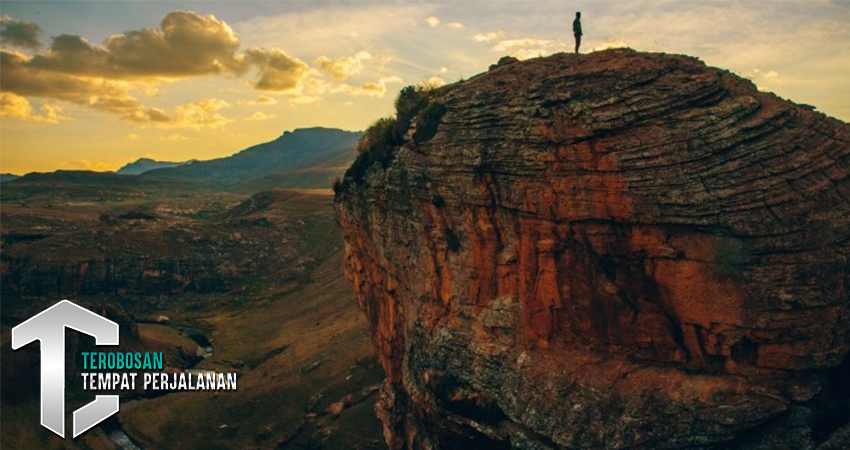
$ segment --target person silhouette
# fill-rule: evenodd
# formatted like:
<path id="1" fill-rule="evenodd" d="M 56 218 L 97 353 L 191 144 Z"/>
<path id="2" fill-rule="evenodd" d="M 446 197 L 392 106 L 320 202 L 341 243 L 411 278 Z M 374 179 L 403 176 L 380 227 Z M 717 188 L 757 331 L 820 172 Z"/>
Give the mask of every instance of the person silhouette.
<path id="1" fill-rule="evenodd" d="M 579 49 L 581 42 L 582 32 L 582 28 L 580 18 L 581 20 L 581 13 L 576 11 L 576 17 L 573 22 L 573 30 L 575 38 L 575 53 L 579 53 Z"/>

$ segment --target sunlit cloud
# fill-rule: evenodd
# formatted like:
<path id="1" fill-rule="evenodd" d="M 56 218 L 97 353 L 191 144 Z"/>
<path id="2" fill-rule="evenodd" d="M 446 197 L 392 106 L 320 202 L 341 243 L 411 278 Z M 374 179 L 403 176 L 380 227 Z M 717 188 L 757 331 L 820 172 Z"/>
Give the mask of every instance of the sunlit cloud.
<path id="1" fill-rule="evenodd" d="M 433 76 L 419 84 L 422 86 L 428 88 L 437 88 L 445 85 L 446 81 L 442 78 L 438 76 Z"/>
<path id="2" fill-rule="evenodd" d="M 631 47 L 627 42 L 620 40 L 609 40 L 611 41 L 606 40 L 594 46 L 590 51 L 592 52 L 605 50 L 610 49 Z"/>
<path id="3" fill-rule="evenodd" d="M 463 29 L 465 25 L 461 22 L 455 21 L 453 22 L 449 22 L 444 25 L 448 28 L 455 29 Z"/>
<path id="4" fill-rule="evenodd" d="M 354 95 L 363 95 L 375 97 L 384 97 L 387 92 L 387 85 L 392 84 L 402 84 L 403 80 L 397 76 L 390 76 L 386 77 L 382 77 L 376 82 L 368 82 L 356 88 L 350 89 L 346 89 L 346 91 Z"/>
<path id="5" fill-rule="evenodd" d="M 32 106 L 26 98 L 15 94 L 11 92 L 0 92 L 0 116 L 28 122 L 40 122 L 53 124 L 70 119 L 63 114 L 61 106 L 44 103 L 40 106 L 41 114 L 36 113 Z"/>
<path id="6" fill-rule="evenodd" d="M 93 161 L 86 159 L 76 159 L 72 160 L 55 160 L 50 162 L 59 169 L 64 170 L 75 170 L 98 171 L 108 171 L 112 168 L 109 164 L 99 161 Z"/>
<path id="7" fill-rule="evenodd" d="M 0 43 L 4 46 L 11 46 L 28 49 L 38 49 L 41 45 L 40 36 L 42 32 L 41 28 L 36 24 L 31 22 L 13 19 L 9 14 L 3 14 L 0 18 Z"/>
<path id="8" fill-rule="evenodd" d="M 305 95 L 302 91 L 304 80 L 314 73 L 307 64 L 278 48 L 250 48 L 239 54 L 240 41 L 231 28 L 213 15 L 204 16 L 188 11 L 174 11 L 166 15 L 159 28 L 128 31 L 108 37 L 100 47 L 80 36 L 65 34 L 53 37 L 50 47 L 43 53 L 30 56 L 12 50 L 2 50 L 0 70 L 0 89 L 17 97 L 6 96 L 4 115 L 22 120 L 52 122 L 61 120 L 58 112 L 50 112 L 51 105 L 42 107 L 44 115 L 36 115 L 19 98 L 34 97 L 59 100 L 117 115 L 123 121 L 157 127 L 218 127 L 230 121 L 217 111 L 225 107 L 224 103 L 201 100 L 176 106 L 169 112 L 162 108 L 145 105 L 130 93 L 136 89 L 149 98 L 160 95 L 158 84 L 191 77 L 217 75 L 241 76 L 253 69 L 257 74 L 252 86 L 257 90 L 283 93 L 293 102 L 305 102 Z M 32 27 L 22 28 L 23 23 L 4 16 L 4 33 L 22 35 L 21 29 L 29 29 L 30 35 L 37 34 Z M 341 63 L 332 68 L 338 72 L 356 72 L 357 68 L 347 68 Z M 358 62 L 364 60 L 364 54 L 359 54 L 353 59 Z M 274 104 L 266 99 L 264 104 Z"/>
<path id="9" fill-rule="evenodd" d="M 439 26 L 440 22 L 439 18 L 435 16 L 430 16 L 425 19 L 425 22 L 431 27 L 435 27 Z"/>
<path id="10" fill-rule="evenodd" d="M 502 53 L 514 56 L 520 59 L 526 59 L 535 57 L 546 56 L 560 51 L 564 51 L 568 48 L 564 43 L 556 41 L 544 39 L 523 38 L 521 39 L 513 39 L 503 40 L 494 45 L 493 51 Z"/>
<path id="11" fill-rule="evenodd" d="M 278 100 L 272 97 L 264 95 L 261 95 L 254 99 L 239 98 L 237 101 L 238 105 L 258 106 L 269 105 L 273 105 L 278 103 Z"/>
<path id="12" fill-rule="evenodd" d="M 18 95 L 57 99 L 106 111 L 122 114 L 144 108 L 141 104 L 129 95 L 129 87 L 126 83 L 79 77 L 59 72 L 44 71 L 31 68 L 29 64 L 31 59 L 24 54 L 2 50 L 0 54 L 0 90 Z"/>
<path id="13" fill-rule="evenodd" d="M 322 69 L 326 71 L 335 79 L 343 81 L 361 73 L 364 67 L 364 63 L 372 58 L 371 53 L 364 51 L 359 51 L 352 57 L 342 57 L 332 60 L 323 55 L 316 59 L 316 63 Z"/>
<path id="14" fill-rule="evenodd" d="M 498 32 L 479 33 L 472 36 L 472 39 L 478 42 L 489 42 L 504 37 L 504 31 L 496 31 Z"/>
<path id="15" fill-rule="evenodd" d="M 263 121 L 272 119 L 278 116 L 275 114 L 268 114 L 258 111 L 252 114 L 248 119 L 248 120 L 257 121 Z"/>
<path id="16" fill-rule="evenodd" d="M 128 31 L 108 37 L 102 47 L 93 45 L 83 37 L 65 34 L 54 37 L 50 47 L 45 54 L 35 56 L 29 64 L 33 68 L 70 74 L 113 79 L 127 79 L 176 78 L 227 73 L 243 74 L 247 69 L 243 56 L 235 54 L 240 42 L 230 27 L 212 15 L 202 16 L 190 11 L 176 11 L 166 14 L 159 29 L 145 29 Z"/>

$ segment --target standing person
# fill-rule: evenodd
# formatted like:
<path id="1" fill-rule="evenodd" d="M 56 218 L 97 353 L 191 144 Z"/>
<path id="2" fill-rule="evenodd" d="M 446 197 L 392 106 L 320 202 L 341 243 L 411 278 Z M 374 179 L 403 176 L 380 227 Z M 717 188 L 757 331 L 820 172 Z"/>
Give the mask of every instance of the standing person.
<path id="1" fill-rule="evenodd" d="M 573 30 L 575 38 L 575 53 L 578 53 L 581 42 L 582 32 L 582 28 L 580 18 L 581 20 L 581 13 L 576 11 L 576 17 L 573 22 Z"/>

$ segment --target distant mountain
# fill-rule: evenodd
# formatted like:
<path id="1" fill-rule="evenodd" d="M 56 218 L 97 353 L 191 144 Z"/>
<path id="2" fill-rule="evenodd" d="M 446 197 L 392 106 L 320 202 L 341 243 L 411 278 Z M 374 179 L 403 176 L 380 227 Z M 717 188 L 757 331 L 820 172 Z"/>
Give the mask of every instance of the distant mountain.
<path id="1" fill-rule="evenodd" d="M 354 158 L 354 148 L 362 133 L 336 129 L 316 127 L 288 131 L 275 140 L 248 148 L 231 156 L 207 161 L 198 161 L 188 165 L 152 170 L 140 175 L 143 177 L 201 182 L 222 189 L 228 189 L 241 186 L 253 179 L 267 178 L 267 182 L 262 183 L 264 188 L 279 187 L 329 188 L 335 176 L 341 176 L 345 169 Z M 305 177 L 305 172 L 312 175 Z"/>
<path id="2" fill-rule="evenodd" d="M 2 173 L 4 174 L 0 174 L 0 183 L 11 181 L 20 178 L 20 176 L 18 175 L 13 174 L 9 173 Z"/>
<path id="3" fill-rule="evenodd" d="M 138 175 L 151 170 L 175 167 L 193 163 L 196 160 L 191 160 L 183 162 L 176 162 L 158 161 L 148 158 L 141 158 L 120 168 L 115 173 L 122 175 Z"/>

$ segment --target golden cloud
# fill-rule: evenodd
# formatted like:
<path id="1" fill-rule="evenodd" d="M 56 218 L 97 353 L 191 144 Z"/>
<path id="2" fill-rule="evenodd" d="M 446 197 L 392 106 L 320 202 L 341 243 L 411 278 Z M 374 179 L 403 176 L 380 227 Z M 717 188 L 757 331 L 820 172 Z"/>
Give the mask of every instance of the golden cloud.
<path id="1" fill-rule="evenodd" d="M 226 23 L 211 15 L 204 16 L 190 11 L 172 11 L 165 16 L 159 27 L 128 31 L 110 36 L 99 45 L 91 43 L 81 36 L 66 34 L 53 37 L 47 50 L 31 56 L 11 50 L 0 50 L 0 88 L 5 94 L 3 115 L 21 120 L 53 122 L 65 119 L 55 107 L 44 102 L 41 115 L 35 113 L 27 98 L 53 99 L 117 115 L 123 121 L 159 128 L 215 128 L 233 121 L 220 112 L 231 105 L 220 99 L 204 99 L 166 108 L 147 105 L 132 95 L 158 96 L 160 85 L 182 79 L 203 76 L 243 76 L 252 71 L 256 74 L 252 85 L 255 90 L 282 93 L 290 104 L 310 103 L 318 100 L 325 93 L 345 93 L 351 95 L 385 96 L 387 84 L 400 81 L 398 77 L 385 77 L 356 87 L 342 83 L 328 83 L 306 63 L 278 48 L 251 48 L 240 52 L 238 37 Z M 365 50 L 352 56 L 333 59 L 323 56 L 315 60 L 318 66 L 336 80 L 345 80 L 362 72 L 370 59 L 383 65 L 385 59 L 375 59 Z M 278 101 L 263 94 L 256 99 L 238 99 L 239 105 L 272 105 Z M 4 17 L 4 30 L 17 21 Z"/>
<path id="2" fill-rule="evenodd" d="M 247 69 L 244 60 L 236 52 L 239 46 L 239 40 L 227 24 L 211 15 L 203 16 L 187 11 L 173 11 L 162 20 L 160 29 L 133 30 L 111 36 L 105 40 L 102 47 L 96 47 L 80 36 L 64 34 L 53 38 L 50 48 L 45 54 L 35 56 L 30 63 L 31 67 L 49 71 L 113 79 L 179 78 L 202 75 L 228 73 L 243 74 Z"/>
<path id="3" fill-rule="evenodd" d="M 559 51 L 567 50 L 567 46 L 561 42 L 543 39 L 524 38 L 522 39 L 515 39 L 503 40 L 497 43 L 493 48 L 494 51 L 506 53 L 521 59 L 525 59 L 549 55 Z"/>
<path id="4" fill-rule="evenodd" d="M 472 39 L 478 42 L 489 42 L 500 38 L 504 36 L 504 31 L 498 31 L 496 32 L 492 32 L 475 34 Z"/>
<path id="5" fill-rule="evenodd" d="M 57 72 L 34 69 L 28 64 L 30 60 L 27 56 L 16 52 L 0 51 L 0 90 L 4 95 L 4 115 L 23 120 L 36 120 L 22 112 L 27 108 L 19 101 L 26 96 L 57 99 L 111 113 L 118 114 L 123 121 L 166 128 L 177 127 L 217 127 L 230 121 L 217 111 L 230 106 L 226 101 L 215 99 L 203 99 L 198 101 L 176 106 L 170 114 L 159 108 L 147 107 L 129 94 L 130 84 L 123 81 L 112 81 L 101 78 L 84 77 Z M 47 121 L 63 119 L 58 110 L 51 106 L 42 106 Z"/>
<path id="6" fill-rule="evenodd" d="M 341 81 L 345 80 L 360 73 L 364 67 L 364 62 L 372 58 L 371 54 L 365 51 L 360 51 L 352 57 L 342 57 L 332 60 L 324 56 L 320 56 L 316 61 L 320 68 L 328 72 L 334 78 Z"/>
<path id="7" fill-rule="evenodd" d="M 358 87 L 346 89 L 346 91 L 353 95 L 362 95 L 374 97 L 384 97 L 387 92 L 387 84 L 400 84 L 404 82 L 400 77 L 394 76 L 382 77 L 376 82 L 368 82 Z"/>
<path id="8" fill-rule="evenodd" d="M 429 26 L 433 27 L 437 27 L 440 23 L 440 19 L 435 16 L 430 16 L 425 19 L 425 21 Z"/>
<path id="9" fill-rule="evenodd" d="M 262 112 L 258 111 L 255 111 L 249 118 L 248 116 L 248 120 L 257 121 L 262 121 L 272 119 L 276 117 L 276 115 L 274 114 L 266 114 Z"/>
<path id="10" fill-rule="evenodd" d="M 0 19 L 0 42 L 4 46 L 13 46 L 22 48 L 35 49 L 41 46 L 40 36 L 41 32 L 41 28 L 36 24 L 31 22 L 13 19 L 8 14 L 4 14 Z"/>
<path id="11" fill-rule="evenodd" d="M 54 37 L 49 48 L 43 53 L 31 57 L 18 52 L 2 50 L 0 57 L 0 90 L 9 94 L 4 97 L 4 115 L 22 120 L 58 121 L 61 115 L 48 113 L 53 106 L 42 106 L 43 117 L 35 114 L 25 97 L 56 99 L 118 115 L 124 121 L 160 127 L 217 127 L 230 121 L 218 112 L 229 105 L 221 100 L 206 99 L 177 106 L 171 111 L 146 106 L 129 94 L 134 88 L 149 96 L 158 94 L 156 85 L 183 78 L 208 75 L 243 75 L 253 67 L 258 72 L 254 89 L 287 93 L 294 101 L 299 98 L 304 79 L 313 73 L 305 63 L 279 49 L 254 48 L 238 54 L 239 40 L 229 25 L 211 15 L 203 16 L 187 11 L 175 11 L 166 15 L 159 28 L 129 31 L 111 36 L 100 46 L 91 44 L 83 37 L 65 34 Z M 4 15 L 4 33 L 21 29 L 20 23 Z M 276 102 L 273 98 L 261 95 L 256 104 L 272 104 Z"/>
<path id="12" fill-rule="evenodd" d="M 85 159 L 77 159 L 73 160 L 54 160 L 50 163 L 59 169 L 72 170 L 104 171 L 109 171 L 113 169 L 109 164 L 99 161 L 92 161 Z"/>
<path id="13" fill-rule="evenodd" d="M 421 83 L 419 85 L 425 88 L 431 88 L 431 89 L 440 87 L 446 84 L 445 80 L 439 76 L 433 76 Z"/>
<path id="14" fill-rule="evenodd" d="M 0 115 L 19 120 L 33 122 L 41 122 L 53 124 L 70 119 L 64 116 L 61 107 L 45 103 L 41 105 L 42 115 L 35 113 L 32 106 L 27 99 L 10 92 L 0 92 Z"/>
<path id="15" fill-rule="evenodd" d="M 129 84 L 94 78 L 79 77 L 63 73 L 44 71 L 31 68 L 29 64 L 32 59 L 18 52 L 0 51 L 0 90 L 20 96 L 27 96 L 56 99 L 113 113 L 125 114 L 144 109 L 144 106 L 128 94 Z"/>
<path id="16" fill-rule="evenodd" d="M 254 88 L 260 90 L 285 92 L 289 91 L 297 91 L 301 89 L 303 81 L 309 74 L 310 70 L 307 64 L 297 58 L 289 56 L 283 51 L 276 48 L 271 49 L 253 48 L 245 52 L 245 58 L 250 64 L 259 67 L 259 76 Z"/>
<path id="17" fill-rule="evenodd" d="M 249 99 L 241 98 L 237 100 L 237 104 L 242 105 L 256 106 L 261 105 L 273 105 L 279 103 L 276 99 L 269 96 L 261 95 L 254 99 Z"/>

